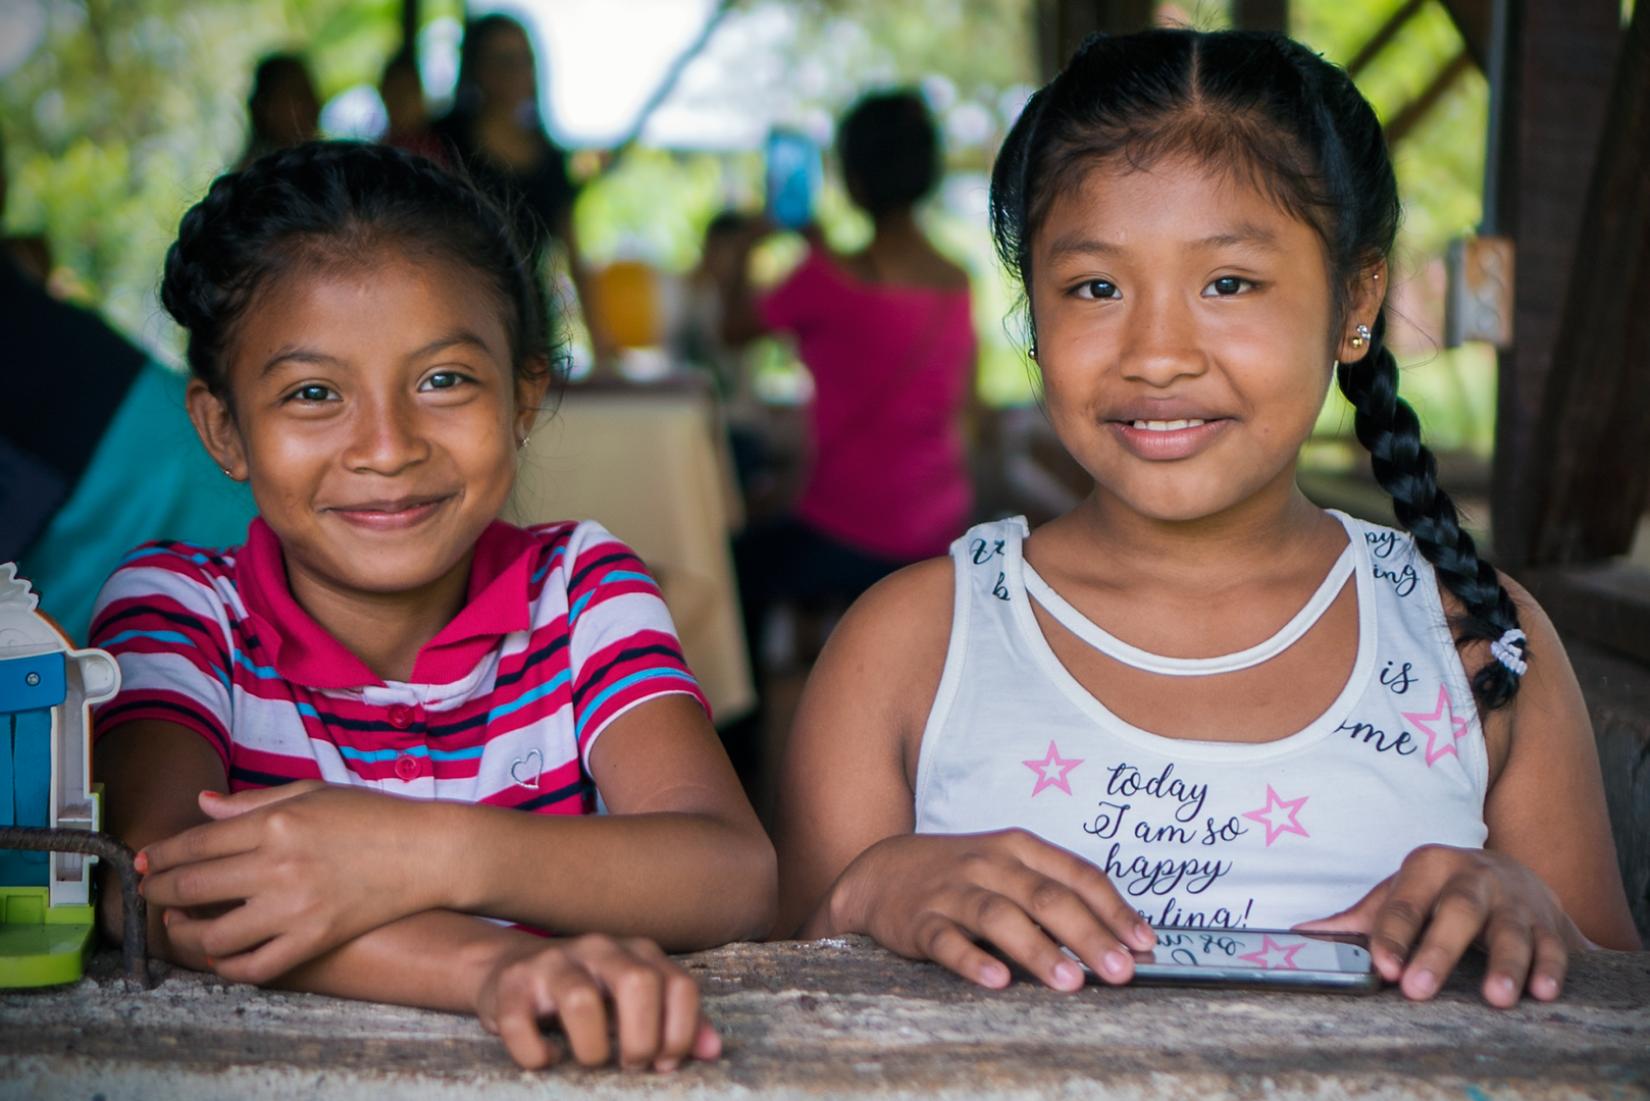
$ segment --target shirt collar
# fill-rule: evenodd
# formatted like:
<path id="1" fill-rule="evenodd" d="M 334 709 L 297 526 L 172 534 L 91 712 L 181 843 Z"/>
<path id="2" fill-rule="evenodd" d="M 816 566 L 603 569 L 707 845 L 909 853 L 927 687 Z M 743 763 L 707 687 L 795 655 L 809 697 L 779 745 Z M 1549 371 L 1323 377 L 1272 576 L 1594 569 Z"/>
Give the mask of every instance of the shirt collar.
<path id="1" fill-rule="evenodd" d="M 246 542 L 236 562 L 236 582 L 248 614 L 276 672 L 287 681 L 315 689 L 336 690 L 383 685 L 383 681 L 301 607 L 290 592 L 279 538 L 260 517 L 251 521 Z M 467 676 L 503 635 L 530 628 L 529 581 L 537 541 L 529 532 L 496 520 L 483 531 L 474 547 L 464 608 L 420 650 L 413 665 L 412 683 L 449 684 Z"/>

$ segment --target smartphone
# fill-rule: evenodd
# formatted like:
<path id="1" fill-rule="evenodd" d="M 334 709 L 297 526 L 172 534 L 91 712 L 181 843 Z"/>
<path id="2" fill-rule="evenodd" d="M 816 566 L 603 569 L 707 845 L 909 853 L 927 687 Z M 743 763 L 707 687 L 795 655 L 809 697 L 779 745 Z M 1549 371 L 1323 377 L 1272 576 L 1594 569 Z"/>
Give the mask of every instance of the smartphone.
<path id="1" fill-rule="evenodd" d="M 765 144 L 766 214 L 771 221 L 787 229 L 800 229 L 812 223 L 823 175 L 822 154 L 819 146 L 811 139 L 798 131 L 779 128 L 770 132 Z"/>
<path id="2" fill-rule="evenodd" d="M 1141 984 L 1230 988 L 1234 987 L 1364 994 L 1377 992 L 1383 983 L 1373 967 L 1367 940 L 1362 934 L 1304 933 L 1283 930 L 1184 927 L 1156 929 L 1157 943 L 1151 952 L 1135 951 L 1135 982 Z"/>

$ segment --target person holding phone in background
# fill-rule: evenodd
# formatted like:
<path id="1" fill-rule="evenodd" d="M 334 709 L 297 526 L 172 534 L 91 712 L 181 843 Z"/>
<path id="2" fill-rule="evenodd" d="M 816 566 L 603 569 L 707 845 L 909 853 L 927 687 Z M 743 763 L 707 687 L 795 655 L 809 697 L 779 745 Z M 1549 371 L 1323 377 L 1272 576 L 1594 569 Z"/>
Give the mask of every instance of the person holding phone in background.
<path id="1" fill-rule="evenodd" d="M 972 399 L 976 347 L 967 274 L 938 251 L 920 226 L 916 210 L 943 174 L 939 136 L 924 101 L 912 90 L 869 94 L 849 110 L 839 126 L 838 151 L 848 196 L 874 221 L 874 237 L 862 251 L 844 256 L 829 251 L 812 223 L 810 175 L 818 163 L 796 136 L 780 132 L 770 142 L 769 219 L 802 230 L 810 243 L 806 258 L 779 286 L 758 299 L 746 283 L 747 263 L 729 264 L 730 284 L 724 293 L 724 336 L 735 345 L 765 332 L 790 334 L 816 386 L 810 414 L 811 465 L 799 500 L 790 514 L 754 523 L 735 545 L 741 598 L 751 652 L 760 655 L 765 618 L 777 601 L 848 602 L 903 565 L 939 554 L 965 526 L 973 502 L 965 458 L 963 419 Z M 744 236 L 747 253 L 761 233 Z"/>

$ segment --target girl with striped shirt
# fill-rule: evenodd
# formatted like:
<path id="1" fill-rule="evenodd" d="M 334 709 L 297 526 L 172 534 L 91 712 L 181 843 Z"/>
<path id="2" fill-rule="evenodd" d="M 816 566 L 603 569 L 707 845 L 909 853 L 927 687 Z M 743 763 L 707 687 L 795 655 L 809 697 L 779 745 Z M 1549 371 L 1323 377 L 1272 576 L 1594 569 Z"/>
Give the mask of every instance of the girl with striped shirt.
<path id="1" fill-rule="evenodd" d="M 762 934 L 776 905 L 774 853 L 728 765 L 653 578 L 628 548 L 591 521 L 519 529 L 497 520 L 550 375 L 549 311 L 511 220 L 467 183 L 424 160 L 389 148 L 313 142 L 220 178 L 185 218 L 167 259 L 162 300 L 189 335 L 189 413 L 204 444 L 228 477 L 249 483 L 260 510 L 243 546 L 225 551 L 165 542 L 134 550 L 99 597 L 92 640 L 118 657 L 124 686 L 97 714 L 97 762 L 113 831 L 136 849 L 159 948 L 172 961 L 241 981 L 476 1013 L 524 1067 L 544 1066 L 556 1056 L 539 1023 L 554 1016 L 577 1061 L 669 1070 L 687 1058 L 715 1058 L 721 1042 L 700 1016 L 696 985 L 663 954 Z"/>

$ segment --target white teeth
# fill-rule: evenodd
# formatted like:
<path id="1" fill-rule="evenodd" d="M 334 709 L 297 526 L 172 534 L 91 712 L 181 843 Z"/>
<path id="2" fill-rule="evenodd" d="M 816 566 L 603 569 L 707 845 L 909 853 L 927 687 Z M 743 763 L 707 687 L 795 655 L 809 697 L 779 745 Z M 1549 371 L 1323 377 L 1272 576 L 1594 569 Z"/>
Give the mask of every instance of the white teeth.
<path id="1" fill-rule="evenodd" d="M 1201 419 L 1181 419 L 1172 421 L 1144 420 L 1134 420 L 1131 425 L 1136 429 L 1157 432 L 1167 432 L 1202 426 L 1206 422 Z"/>

